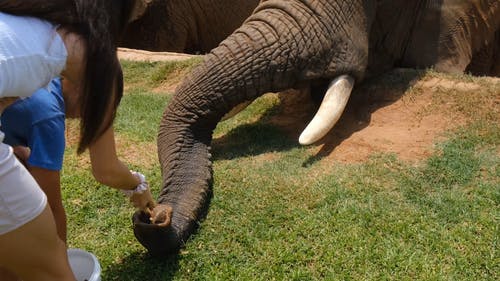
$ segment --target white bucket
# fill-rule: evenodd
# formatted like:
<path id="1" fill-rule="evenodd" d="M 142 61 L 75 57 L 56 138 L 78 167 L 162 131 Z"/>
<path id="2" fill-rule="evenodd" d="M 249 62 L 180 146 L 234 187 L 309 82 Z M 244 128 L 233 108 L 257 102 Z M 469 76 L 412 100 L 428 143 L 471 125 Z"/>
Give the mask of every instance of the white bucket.
<path id="1" fill-rule="evenodd" d="M 99 263 L 97 259 L 93 254 L 86 251 L 79 249 L 73 248 L 67 250 L 68 254 L 69 261 L 72 270 L 75 276 L 78 281 L 100 281 L 101 268 Z"/>

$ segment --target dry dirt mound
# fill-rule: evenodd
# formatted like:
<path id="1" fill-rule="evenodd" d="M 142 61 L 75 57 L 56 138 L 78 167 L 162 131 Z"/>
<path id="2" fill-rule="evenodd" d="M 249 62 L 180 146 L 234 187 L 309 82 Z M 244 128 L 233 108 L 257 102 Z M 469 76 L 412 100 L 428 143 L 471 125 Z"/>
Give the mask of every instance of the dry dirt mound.
<path id="1" fill-rule="evenodd" d="M 463 82 L 458 78 L 444 75 L 428 74 L 407 69 L 401 69 L 365 83 L 354 91 L 343 115 L 332 131 L 317 144 L 311 148 L 316 150 L 317 155 L 327 160 L 346 162 L 362 162 L 375 153 L 393 153 L 403 160 L 410 161 L 420 160 L 429 156 L 433 149 L 433 145 L 443 139 L 446 131 L 456 128 L 469 122 L 472 114 L 467 105 L 459 105 L 463 101 L 472 106 L 471 102 L 479 106 L 476 111 L 494 110 L 500 115 L 500 79 L 492 78 L 482 78 L 481 84 L 470 81 Z M 289 91 L 281 94 L 282 110 L 278 116 L 273 117 L 272 122 L 285 128 L 296 139 L 312 117 L 317 107 L 310 99 L 309 94 L 296 91 Z M 496 91 L 497 95 L 489 95 L 489 100 L 485 100 L 480 90 L 484 87 L 491 87 L 487 91 Z"/>
<path id="2" fill-rule="evenodd" d="M 366 82 L 355 90 L 342 117 L 332 131 L 317 144 L 310 147 L 325 160 L 348 162 L 358 162 L 366 160 L 373 153 L 395 153 L 399 158 L 410 161 L 420 160 L 429 156 L 433 149 L 433 145 L 444 137 L 443 133 L 466 123 L 470 119 L 467 113 L 461 111 L 457 105 L 461 99 L 482 99 L 478 91 L 487 85 L 499 90 L 500 80 L 495 78 L 481 79 L 483 84 L 450 76 L 431 74 L 406 69 L 399 69 L 381 77 Z M 315 112 L 318 105 L 313 103 L 308 93 L 291 90 L 280 94 L 281 104 L 281 112 L 271 119 L 272 123 L 284 128 L 296 140 Z M 148 61 L 189 59 L 190 55 L 171 53 L 156 53 L 126 49 L 119 49 L 119 57 L 131 60 L 144 60 Z M 500 110 L 500 90 L 499 92 L 489 106 L 496 111 Z"/>

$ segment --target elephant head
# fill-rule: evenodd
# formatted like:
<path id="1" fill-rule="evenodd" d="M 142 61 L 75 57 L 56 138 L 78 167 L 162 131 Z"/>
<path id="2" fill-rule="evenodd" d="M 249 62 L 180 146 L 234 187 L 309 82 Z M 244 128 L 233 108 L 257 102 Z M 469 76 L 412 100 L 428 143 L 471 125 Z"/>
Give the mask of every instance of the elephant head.
<path id="1" fill-rule="evenodd" d="M 267 0 L 262 2 L 240 28 L 204 57 L 204 61 L 182 82 L 165 111 L 160 125 L 158 137 L 158 151 L 163 177 L 162 190 L 158 198 L 159 207 L 156 212 L 168 207 L 173 209 L 171 219 L 163 225 L 151 224 L 147 215 L 139 212 L 133 216 L 134 232 L 138 240 L 152 253 L 161 254 L 174 252 L 182 246 L 204 216 L 209 204 L 212 191 L 212 166 L 210 158 L 210 148 L 213 130 L 224 115 L 237 105 L 251 101 L 268 92 L 277 92 L 311 83 L 320 83 L 328 85 L 327 93 L 318 112 L 301 136 L 300 143 L 307 144 L 315 142 L 328 132 L 341 114 L 354 84 L 361 82 L 366 75 L 372 75 L 400 64 L 411 64 L 415 67 L 427 67 L 440 64 L 444 70 L 450 59 L 463 59 L 462 55 L 471 58 L 473 53 L 481 48 L 479 42 L 487 43 L 490 37 L 481 39 L 470 36 L 455 44 L 453 34 L 462 35 L 491 19 L 491 32 L 498 30 L 499 6 L 498 1 L 468 1 L 448 0 L 453 5 L 461 3 L 462 10 L 452 5 L 445 11 L 445 1 L 293 0 Z M 426 44 L 433 46 L 436 52 L 419 60 L 419 47 L 430 48 Z M 460 25 L 469 14 L 485 16 L 467 24 Z M 425 37 L 420 28 L 428 28 L 432 33 Z M 457 9 L 456 18 L 451 17 L 452 8 Z M 440 29 L 451 25 L 454 31 Z M 457 46 L 462 49 L 453 50 Z"/>
<path id="2" fill-rule="evenodd" d="M 186 0 L 182 1 L 162 0 L 137 0 L 138 4 L 146 2 L 141 13 L 134 17 L 128 26 L 120 43 L 120 47 L 157 51 L 167 51 L 189 53 L 206 53 L 216 46 L 242 24 L 245 19 L 249 16 L 258 4 L 260 0 Z"/>

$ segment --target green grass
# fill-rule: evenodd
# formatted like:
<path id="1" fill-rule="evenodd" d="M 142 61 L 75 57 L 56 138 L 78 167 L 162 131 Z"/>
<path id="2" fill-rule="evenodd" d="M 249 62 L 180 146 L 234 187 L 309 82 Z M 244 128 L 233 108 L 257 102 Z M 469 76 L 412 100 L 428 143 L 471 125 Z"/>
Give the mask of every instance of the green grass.
<path id="1" fill-rule="evenodd" d="M 169 80 L 179 81 L 179 77 L 186 74 L 203 59 L 200 57 L 194 57 L 186 60 L 168 62 L 136 62 L 124 60 L 121 61 L 122 68 L 124 69 L 124 78 L 126 90 L 130 92 L 138 92 L 147 91 L 157 87 Z"/>
<path id="2" fill-rule="evenodd" d="M 69 146 L 63 170 L 64 201 L 68 215 L 69 246 L 83 248 L 92 252 L 98 257 L 103 269 L 102 280 L 424 280 L 498 280 L 500 273 L 499 238 L 500 196 L 500 122 L 490 114 L 473 114 L 470 123 L 448 134 L 446 140 L 437 144 L 432 157 L 418 163 L 407 163 L 390 154 L 376 154 L 364 163 L 324 165 L 321 160 L 310 163 L 315 154 L 313 149 L 300 146 L 277 127 L 265 121 L 280 109 L 274 96 L 264 96 L 235 118 L 219 124 L 213 149 L 214 160 L 214 195 L 207 218 L 178 256 L 162 259 L 151 258 L 133 236 L 130 218 L 133 210 L 119 192 L 99 185 L 93 180 L 84 157 L 76 157 L 73 146 Z M 152 85 L 143 92 L 129 91 L 123 98 L 116 125 L 118 138 L 130 140 L 137 146 L 155 142 L 157 125 L 169 97 L 152 94 Z M 154 194 L 158 194 L 161 180 L 159 164 L 144 170 L 139 159 L 130 166 L 145 173 L 151 183 Z M 127 80 L 135 73 L 154 73 L 162 64 L 127 63 L 124 68 Z M 498 92 L 493 92 L 492 97 L 498 99 Z M 135 150 L 133 144 L 126 149 Z M 465 111 L 473 106 L 463 106 Z"/>
<path id="3" fill-rule="evenodd" d="M 124 135 L 129 139 L 140 142 L 154 142 L 156 139 L 159 123 L 165 107 L 171 96 L 160 95 L 156 95 L 149 92 L 144 93 L 130 93 L 123 98 L 118 109 L 116 120 L 114 124 L 115 131 Z"/>

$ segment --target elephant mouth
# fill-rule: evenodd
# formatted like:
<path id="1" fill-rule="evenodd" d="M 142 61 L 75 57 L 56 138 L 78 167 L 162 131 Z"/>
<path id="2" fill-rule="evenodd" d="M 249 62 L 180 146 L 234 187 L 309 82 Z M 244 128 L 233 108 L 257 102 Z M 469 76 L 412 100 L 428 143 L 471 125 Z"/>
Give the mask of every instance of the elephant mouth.
<path id="1" fill-rule="evenodd" d="M 141 244 L 147 249 L 149 253 L 155 256 L 162 256 L 176 253 L 180 248 L 180 239 L 172 225 L 165 226 L 161 226 L 151 223 L 150 216 L 142 211 L 136 211 L 132 218 L 134 235 Z"/>

